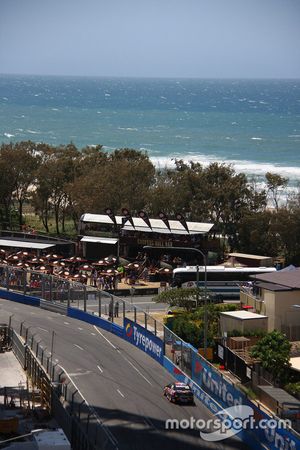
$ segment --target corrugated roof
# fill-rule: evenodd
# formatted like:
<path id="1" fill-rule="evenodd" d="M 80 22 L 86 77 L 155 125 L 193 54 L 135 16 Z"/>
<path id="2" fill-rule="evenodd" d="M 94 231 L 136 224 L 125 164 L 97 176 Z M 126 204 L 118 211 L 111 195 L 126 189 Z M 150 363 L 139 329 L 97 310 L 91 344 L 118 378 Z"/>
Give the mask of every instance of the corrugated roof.
<path id="1" fill-rule="evenodd" d="M 256 274 L 255 277 L 250 276 L 257 280 L 274 284 L 283 286 L 294 289 L 300 289 L 300 268 L 295 268 L 295 270 L 287 271 L 278 271 L 270 273 L 262 274 Z"/>

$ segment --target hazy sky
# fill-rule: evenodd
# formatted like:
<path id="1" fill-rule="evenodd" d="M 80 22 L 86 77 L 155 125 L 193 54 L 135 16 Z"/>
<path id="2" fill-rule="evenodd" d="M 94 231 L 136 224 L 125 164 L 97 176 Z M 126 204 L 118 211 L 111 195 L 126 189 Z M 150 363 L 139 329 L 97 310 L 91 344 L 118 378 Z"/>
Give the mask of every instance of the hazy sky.
<path id="1" fill-rule="evenodd" d="M 0 73 L 123 76 L 224 78 L 259 77 L 278 78 L 300 78 L 300 0 L 0 0 Z"/>

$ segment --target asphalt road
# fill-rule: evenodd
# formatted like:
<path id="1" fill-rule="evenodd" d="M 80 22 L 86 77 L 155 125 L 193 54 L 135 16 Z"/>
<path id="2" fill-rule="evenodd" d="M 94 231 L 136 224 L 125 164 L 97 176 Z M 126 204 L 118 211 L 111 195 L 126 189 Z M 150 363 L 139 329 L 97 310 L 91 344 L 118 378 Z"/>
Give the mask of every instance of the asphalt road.
<path id="1" fill-rule="evenodd" d="M 198 430 L 165 430 L 165 421 L 172 418 L 189 420 L 192 416 L 196 419 L 211 419 L 213 415 L 196 399 L 196 406 L 182 406 L 170 404 L 162 394 L 163 387 L 172 381 L 171 375 L 154 360 L 122 339 L 96 327 L 65 316 L 36 308 L 0 299 L 0 315 L 2 323 L 8 323 L 9 318 L 13 313 L 12 324 L 18 332 L 21 321 L 36 334 L 35 338 L 41 340 L 41 344 L 50 349 L 52 333 L 54 331 L 54 343 L 53 360 L 59 363 L 74 382 L 87 402 L 94 407 L 103 422 L 109 430 L 114 441 L 120 450 L 161 450 L 223 449 L 248 448 L 245 444 L 234 438 L 210 443 L 200 438 Z"/>
<path id="2" fill-rule="evenodd" d="M 125 300 L 126 304 L 126 309 L 131 309 L 135 306 L 138 310 L 142 310 L 146 312 L 163 311 L 167 311 L 169 307 L 164 303 L 157 303 L 153 301 L 153 296 L 134 296 L 132 297 L 128 296 L 120 297 L 121 300 Z M 97 297 L 93 293 L 89 292 L 87 300 L 87 311 L 98 311 L 98 307 L 99 301 Z M 111 298 L 109 294 L 102 293 L 101 302 L 103 311 L 108 304 Z M 83 309 L 83 301 L 80 301 L 79 306 Z M 78 306 L 78 302 L 75 301 L 73 306 Z"/>

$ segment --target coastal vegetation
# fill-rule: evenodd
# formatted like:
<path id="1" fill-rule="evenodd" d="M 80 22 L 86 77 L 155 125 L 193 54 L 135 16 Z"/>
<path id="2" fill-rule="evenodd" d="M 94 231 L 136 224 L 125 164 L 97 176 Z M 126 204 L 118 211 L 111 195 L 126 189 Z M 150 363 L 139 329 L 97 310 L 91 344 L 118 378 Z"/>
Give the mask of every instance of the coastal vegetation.
<path id="1" fill-rule="evenodd" d="M 290 362 L 290 356 L 291 344 L 285 335 L 278 331 L 274 330 L 263 337 L 251 350 L 251 356 L 260 360 L 262 367 L 268 371 L 272 375 L 274 382 L 277 378 L 280 382 L 288 381 Z"/>
<path id="2" fill-rule="evenodd" d="M 168 321 L 167 325 L 174 333 L 185 341 L 193 345 L 195 348 L 204 347 L 205 306 L 199 306 L 193 311 L 176 311 L 173 317 Z M 209 347 L 215 347 L 216 343 L 215 339 L 219 337 L 220 332 L 219 327 L 220 312 L 234 311 L 238 309 L 238 305 L 230 304 L 216 304 L 208 303 L 207 308 L 207 341 Z M 161 298 L 161 294 L 157 296 Z M 181 289 L 176 290 L 174 291 L 180 291 Z"/>
<path id="3" fill-rule="evenodd" d="M 284 257 L 287 263 L 300 264 L 300 193 L 287 198 L 283 204 L 279 200 L 279 193 L 282 188 L 286 187 L 288 180 L 280 175 L 269 173 L 265 174 L 265 189 L 258 189 L 256 180 L 248 179 L 245 174 L 237 173 L 231 165 L 212 163 L 206 166 L 193 162 L 186 163 L 178 159 L 174 159 L 174 168 L 156 168 L 145 152 L 125 148 L 107 152 L 100 146 L 78 149 L 72 142 L 68 145 L 55 147 L 44 143 L 34 143 L 32 140 L 0 145 L 0 227 L 10 229 L 32 226 L 32 214 L 38 218 L 45 232 L 55 231 L 57 235 L 71 233 L 71 223 L 75 234 L 80 216 L 86 212 L 101 214 L 109 206 L 117 215 L 123 207 L 128 208 L 133 215 L 142 209 L 155 218 L 161 210 L 172 219 L 179 211 L 188 220 L 214 223 L 213 234 L 224 237 L 229 250 Z"/>

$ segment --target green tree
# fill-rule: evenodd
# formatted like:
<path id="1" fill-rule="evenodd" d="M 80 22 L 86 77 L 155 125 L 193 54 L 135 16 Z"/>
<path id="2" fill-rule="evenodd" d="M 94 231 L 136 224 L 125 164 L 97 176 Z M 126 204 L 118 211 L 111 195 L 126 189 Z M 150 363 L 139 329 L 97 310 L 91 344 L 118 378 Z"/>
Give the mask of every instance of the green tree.
<path id="1" fill-rule="evenodd" d="M 196 308 L 200 304 L 204 302 L 204 289 L 190 288 L 179 288 L 177 289 L 171 289 L 163 292 L 156 296 L 154 300 L 159 303 L 165 303 L 172 307 L 183 307 L 186 311 L 190 311 Z M 209 292 L 207 296 L 209 302 Z"/>
<path id="2" fill-rule="evenodd" d="M 265 176 L 267 183 L 268 192 L 275 207 L 276 211 L 278 211 L 279 206 L 278 202 L 279 202 L 280 189 L 281 190 L 287 186 L 289 179 L 281 176 L 281 175 L 275 173 L 267 172 Z"/>
<path id="3" fill-rule="evenodd" d="M 14 145 L 12 158 L 13 157 L 14 162 L 13 167 L 14 187 L 13 198 L 18 202 L 19 218 L 19 224 L 21 229 L 23 222 L 23 206 L 25 201 L 29 199 L 35 186 L 36 176 L 40 162 L 40 158 L 37 152 L 38 145 L 31 141 L 26 142 L 21 142 Z M 9 157 L 10 152 L 6 155 Z"/>
<path id="4" fill-rule="evenodd" d="M 266 369 L 272 376 L 274 380 L 278 379 L 282 382 L 284 382 L 287 376 L 287 370 L 290 366 L 289 359 L 290 361 L 290 353 L 291 345 L 288 339 L 281 332 L 274 330 L 261 339 L 251 350 L 251 356 L 260 360 L 262 367 Z"/>
<path id="5" fill-rule="evenodd" d="M 200 347 L 201 343 L 201 339 L 203 339 L 203 333 L 200 328 L 197 324 L 189 320 L 185 317 L 177 317 L 173 323 L 173 329 L 174 333 L 186 342 L 191 344 L 196 348 Z"/>

